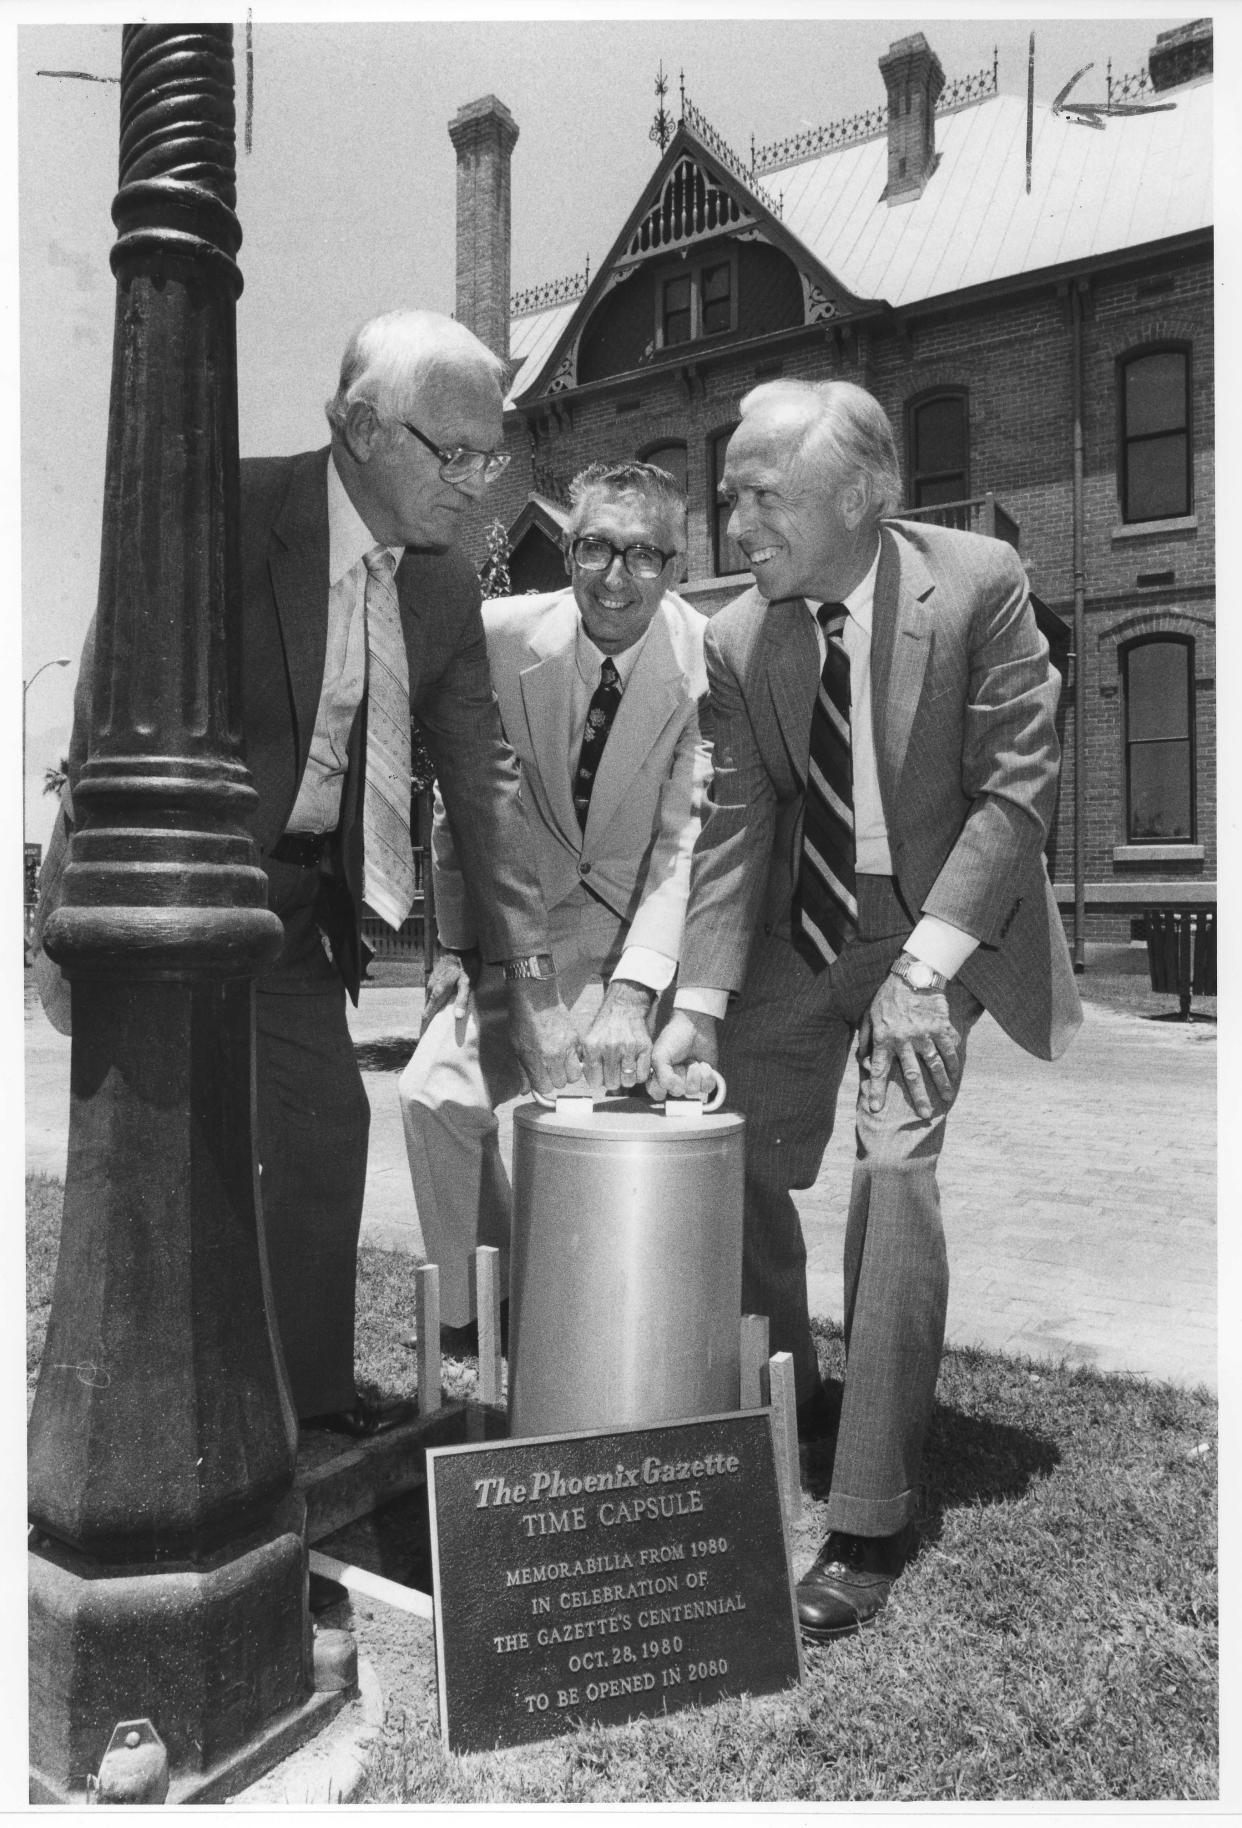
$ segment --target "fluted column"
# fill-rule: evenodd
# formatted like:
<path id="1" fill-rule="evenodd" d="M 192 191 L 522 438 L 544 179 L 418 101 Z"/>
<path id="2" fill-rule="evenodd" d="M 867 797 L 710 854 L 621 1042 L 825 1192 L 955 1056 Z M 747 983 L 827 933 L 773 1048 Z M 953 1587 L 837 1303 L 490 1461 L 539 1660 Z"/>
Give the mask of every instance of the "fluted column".
<path id="1" fill-rule="evenodd" d="M 61 1246 L 48 1335 L 30 1427 L 32 1787 L 39 1800 L 78 1800 L 119 1719 L 149 1716 L 170 1751 L 173 1798 L 200 1795 L 281 1721 L 305 1713 L 312 1696 L 301 1505 L 293 1492 L 296 1428 L 267 1314 L 254 1159 L 253 973 L 276 955 L 281 932 L 245 821 L 255 797 L 242 759 L 235 308 L 239 291 L 231 28 L 129 25 L 123 35 L 115 327 L 100 578 L 87 754 L 73 793 L 77 825 L 61 908 L 47 927 L 46 948 L 71 978 L 73 1009 L 70 1134 Z"/>

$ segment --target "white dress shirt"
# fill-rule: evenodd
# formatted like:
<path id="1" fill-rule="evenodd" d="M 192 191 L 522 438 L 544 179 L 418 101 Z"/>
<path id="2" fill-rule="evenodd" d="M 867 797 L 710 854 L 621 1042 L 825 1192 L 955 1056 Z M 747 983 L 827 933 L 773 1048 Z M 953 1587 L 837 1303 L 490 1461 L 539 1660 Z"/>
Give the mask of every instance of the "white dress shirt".
<path id="1" fill-rule="evenodd" d="M 892 875 L 891 854 L 880 792 L 872 722 L 871 653 L 874 594 L 880 551 L 877 543 L 876 555 L 866 575 L 842 603 L 849 614 L 841 637 L 850 662 L 851 729 L 856 865 L 857 875 Z M 903 944 L 903 949 L 951 979 L 979 944 L 977 939 L 939 917 L 924 914 Z M 676 1006 L 721 1018 L 726 1012 L 729 992 L 708 987 L 687 986 L 676 993 Z M 817 616 L 818 600 L 806 600 L 806 609 L 814 620 L 822 670 L 828 640 Z"/>
<path id="2" fill-rule="evenodd" d="M 334 830 L 339 822 L 341 799 L 348 763 L 348 746 L 354 720 L 365 688 L 367 655 L 364 605 L 366 577 L 364 557 L 377 542 L 349 498 L 330 454 L 327 463 L 329 554 L 328 623 L 323 682 L 306 766 L 287 829 L 293 833 L 310 835 Z M 404 548 L 391 547 L 395 562 L 399 563 Z"/>

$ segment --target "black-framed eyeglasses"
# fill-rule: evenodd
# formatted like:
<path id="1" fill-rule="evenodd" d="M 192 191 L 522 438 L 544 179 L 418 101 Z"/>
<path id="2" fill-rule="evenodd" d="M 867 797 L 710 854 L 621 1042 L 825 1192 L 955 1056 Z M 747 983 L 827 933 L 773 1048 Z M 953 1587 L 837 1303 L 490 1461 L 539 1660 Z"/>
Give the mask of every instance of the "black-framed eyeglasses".
<path id="1" fill-rule="evenodd" d="M 436 444 L 409 421 L 397 421 L 440 460 L 440 477 L 452 484 L 481 476 L 485 483 L 491 483 L 510 463 L 510 453 L 496 450 L 487 452 L 464 447 L 445 449 Z"/>
<path id="2" fill-rule="evenodd" d="M 571 541 L 569 549 L 571 557 L 581 570 L 594 573 L 604 572 L 609 568 L 614 558 L 621 558 L 627 571 L 635 578 L 649 580 L 656 578 L 675 555 L 675 551 L 666 552 L 653 546 L 635 543 L 623 549 L 598 536 L 581 536 Z"/>

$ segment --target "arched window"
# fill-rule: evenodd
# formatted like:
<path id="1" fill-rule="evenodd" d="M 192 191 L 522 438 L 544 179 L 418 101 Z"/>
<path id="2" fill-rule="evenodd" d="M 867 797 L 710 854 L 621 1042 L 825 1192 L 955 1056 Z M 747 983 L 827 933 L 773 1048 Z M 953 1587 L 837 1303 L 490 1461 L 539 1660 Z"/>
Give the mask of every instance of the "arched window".
<path id="1" fill-rule="evenodd" d="M 911 506 L 918 508 L 938 503 L 964 501 L 969 495 L 969 450 L 967 396 L 961 389 L 929 395 L 910 404 L 908 411 L 908 433 Z"/>
<path id="2" fill-rule="evenodd" d="M 712 551 L 714 575 L 720 576 L 750 570 L 746 558 L 740 547 L 729 537 L 727 526 L 731 511 L 728 504 L 720 498 L 720 489 L 728 444 L 736 427 L 731 426 L 715 434 L 711 440 L 710 455 L 711 500 L 713 504 L 713 538 Z"/>
<path id="3" fill-rule="evenodd" d="M 1126 837 L 1129 843 L 1193 842 L 1195 822 L 1194 765 L 1194 648 L 1191 639 L 1159 636 L 1130 644 L 1121 654 L 1125 720 Z"/>
<path id="4" fill-rule="evenodd" d="M 1192 512 L 1190 413 L 1190 355 L 1186 347 L 1172 347 L 1124 357 L 1119 365 L 1120 422 L 1118 472 L 1122 520 L 1129 523 L 1185 516 Z"/>

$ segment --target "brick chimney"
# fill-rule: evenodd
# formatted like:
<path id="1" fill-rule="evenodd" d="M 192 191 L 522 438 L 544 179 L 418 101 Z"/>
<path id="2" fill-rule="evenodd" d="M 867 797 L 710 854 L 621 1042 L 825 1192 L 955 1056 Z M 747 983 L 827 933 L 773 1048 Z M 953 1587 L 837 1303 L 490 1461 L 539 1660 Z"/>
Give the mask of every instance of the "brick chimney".
<path id="1" fill-rule="evenodd" d="M 890 206 L 919 198 L 936 166 L 934 113 L 936 101 L 945 83 L 942 67 L 921 31 L 893 43 L 878 63 L 888 96 L 888 180 L 883 194 Z"/>
<path id="2" fill-rule="evenodd" d="M 1211 74 L 1213 70 L 1213 24 L 1211 18 L 1204 18 L 1158 34 L 1155 45 L 1148 54 L 1148 68 L 1153 88 L 1158 92 L 1173 88 L 1203 74 Z"/>
<path id="3" fill-rule="evenodd" d="M 508 109 L 492 94 L 461 107 L 447 129 L 457 156 L 456 316 L 499 356 L 508 359 L 511 250 L 511 155 L 520 130 Z"/>

